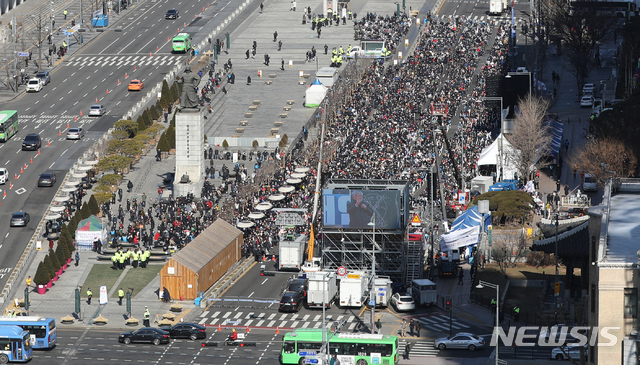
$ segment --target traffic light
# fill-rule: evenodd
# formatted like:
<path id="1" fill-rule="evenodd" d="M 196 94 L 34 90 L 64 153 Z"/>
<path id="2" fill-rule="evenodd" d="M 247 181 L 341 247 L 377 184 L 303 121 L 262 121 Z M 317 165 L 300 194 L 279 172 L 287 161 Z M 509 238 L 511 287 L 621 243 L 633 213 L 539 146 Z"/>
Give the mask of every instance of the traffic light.
<path id="1" fill-rule="evenodd" d="M 447 311 L 451 311 L 452 307 L 451 305 L 451 301 L 449 300 L 447 300 L 445 304 L 445 310 Z"/>

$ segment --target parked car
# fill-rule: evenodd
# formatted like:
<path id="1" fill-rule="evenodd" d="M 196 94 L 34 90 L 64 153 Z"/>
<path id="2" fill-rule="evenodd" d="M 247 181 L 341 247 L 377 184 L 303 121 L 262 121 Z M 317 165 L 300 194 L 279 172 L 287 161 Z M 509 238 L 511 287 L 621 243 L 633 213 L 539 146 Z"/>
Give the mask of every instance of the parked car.
<path id="1" fill-rule="evenodd" d="M 290 291 L 301 292 L 306 299 L 308 287 L 308 279 L 304 279 L 298 278 L 300 279 L 294 279 L 290 281 L 289 280 L 289 285 L 287 290 Z"/>
<path id="2" fill-rule="evenodd" d="M 90 106 L 89 116 L 101 116 L 105 114 L 106 113 L 106 109 L 104 105 L 97 104 Z"/>
<path id="3" fill-rule="evenodd" d="M 29 92 L 37 92 L 41 91 L 43 87 L 43 83 L 41 79 L 37 78 L 30 78 L 27 84 L 26 91 Z"/>
<path id="4" fill-rule="evenodd" d="M 39 178 L 37 185 L 39 187 L 52 187 L 55 185 L 56 181 L 56 177 L 55 173 L 42 173 Z"/>
<path id="5" fill-rule="evenodd" d="M 36 77 L 42 80 L 43 84 L 43 85 L 47 86 L 46 85 L 51 82 L 51 77 L 49 71 L 40 71 L 36 73 Z"/>
<path id="6" fill-rule="evenodd" d="M 171 9 L 167 11 L 165 15 L 165 19 L 175 19 L 179 18 L 179 12 L 175 9 Z"/>
<path id="7" fill-rule="evenodd" d="M 68 133 L 67 131 L 66 139 L 69 140 L 73 139 L 74 140 L 78 140 L 83 138 L 85 134 L 85 130 L 82 128 L 69 128 Z"/>
<path id="8" fill-rule="evenodd" d="M 585 95 L 591 95 L 595 94 L 596 89 L 594 84 L 592 83 L 587 83 L 583 85 L 582 94 Z"/>
<path id="9" fill-rule="evenodd" d="M 551 359 L 560 360 L 567 360 L 572 359 L 579 360 L 580 356 L 581 346 L 564 346 L 560 347 L 557 347 L 551 350 Z M 582 348 L 584 348 L 584 354 L 586 358 L 588 355 L 588 348 L 585 344 Z"/>
<path id="10" fill-rule="evenodd" d="M 24 227 L 28 224 L 30 220 L 30 216 L 27 212 L 21 211 L 13 213 L 10 222 L 10 227 Z"/>
<path id="11" fill-rule="evenodd" d="M 585 174 L 583 184 L 583 191 L 587 192 L 588 191 L 598 191 L 597 180 L 592 174 Z"/>
<path id="12" fill-rule="evenodd" d="M 415 303 L 413 297 L 405 293 L 396 293 L 391 296 L 390 302 L 393 307 L 398 311 L 410 311 L 415 310 Z"/>
<path id="13" fill-rule="evenodd" d="M 127 332 L 119 334 L 118 342 L 123 343 L 128 345 L 133 342 L 142 342 L 151 343 L 155 345 L 165 344 L 170 342 L 169 332 L 155 328 L 147 327 L 131 332 Z"/>
<path id="14" fill-rule="evenodd" d="M 580 105 L 582 107 L 592 107 L 592 106 L 594 102 L 594 98 L 591 96 L 584 96 L 581 98 Z"/>
<path id="15" fill-rule="evenodd" d="M 2 167 L 0 167 L 0 184 L 5 184 L 8 178 L 8 171 L 6 168 Z"/>
<path id="16" fill-rule="evenodd" d="M 286 291 L 283 295 L 280 302 L 279 310 L 283 312 L 298 312 L 304 300 L 303 292 L 290 291 Z"/>
<path id="17" fill-rule="evenodd" d="M 28 134 L 25 138 L 22 144 L 22 149 L 23 151 L 28 150 L 37 150 L 42 147 L 41 146 L 41 139 L 39 135 L 40 134 Z"/>
<path id="18" fill-rule="evenodd" d="M 206 327 L 198 324 L 190 323 L 179 323 L 171 327 L 166 327 L 160 328 L 169 333 L 171 338 L 188 338 L 192 340 L 202 339 L 207 338 Z"/>
<path id="19" fill-rule="evenodd" d="M 128 86 L 128 90 L 131 91 L 139 91 L 143 89 L 144 87 L 144 83 L 141 81 L 137 79 L 133 79 L 135 80 L 131 80 Z"/>
<path id="20" fill-rule="evenodd" d="M 434 347 L 443 350 L 447 348 L 454 349 L 468 349 L 469 351 L 473 351 L 476 349 L 480 349 L 484 348 L 485 342 L 482 338 L 470 333 L 458 333 L 453 336 L 444 338 L 437 339 L 434 343 Z"/>

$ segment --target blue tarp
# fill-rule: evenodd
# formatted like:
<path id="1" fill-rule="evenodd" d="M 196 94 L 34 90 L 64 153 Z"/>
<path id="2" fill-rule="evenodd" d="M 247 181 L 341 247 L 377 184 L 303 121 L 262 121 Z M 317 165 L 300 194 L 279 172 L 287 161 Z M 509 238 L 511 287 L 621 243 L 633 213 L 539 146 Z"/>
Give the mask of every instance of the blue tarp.
<path id="1" fill-rule="evenodd" d="M 477 205 L 468 209 L 459 216 L 453 223 L 450 232 L 455 230 L 462 229 L 479 226 L 482 218 L 482 216 L 478 211 L 478 207 Z M 491 214 L 486 214 L 484 228 L 491 224 Z"/>

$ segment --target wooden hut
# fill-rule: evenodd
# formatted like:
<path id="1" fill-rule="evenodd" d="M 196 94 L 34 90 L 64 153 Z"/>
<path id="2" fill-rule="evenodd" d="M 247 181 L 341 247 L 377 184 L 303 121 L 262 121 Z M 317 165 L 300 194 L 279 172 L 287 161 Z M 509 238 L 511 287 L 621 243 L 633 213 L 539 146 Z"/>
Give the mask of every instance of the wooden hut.
<path id="1" fill-rule="evenodd" d="M 221 219 L 218 219 L 187 245 L 169 259 L 160 272 L 160 290 L 166 286 L 172 298 L 191 300 L 195 299 L 199 292 L 204 292 L 208 289 L 228 271 L 242 257 L 241 250 L 243 239 L 243 232 Z"/>

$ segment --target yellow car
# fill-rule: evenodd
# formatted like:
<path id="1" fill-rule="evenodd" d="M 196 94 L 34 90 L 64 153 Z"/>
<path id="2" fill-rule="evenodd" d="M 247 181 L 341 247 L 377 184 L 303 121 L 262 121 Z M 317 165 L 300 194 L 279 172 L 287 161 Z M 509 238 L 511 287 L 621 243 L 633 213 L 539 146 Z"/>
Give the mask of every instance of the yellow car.
<path id="1" fill-rule="evenodd" d="M 144 85 L 144 84 L 142 81 L 135 79 L 129 83 L 128 88 L 129 91 L 139 91 L 143 89 Z"/>

